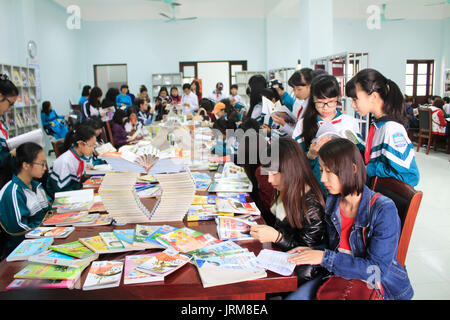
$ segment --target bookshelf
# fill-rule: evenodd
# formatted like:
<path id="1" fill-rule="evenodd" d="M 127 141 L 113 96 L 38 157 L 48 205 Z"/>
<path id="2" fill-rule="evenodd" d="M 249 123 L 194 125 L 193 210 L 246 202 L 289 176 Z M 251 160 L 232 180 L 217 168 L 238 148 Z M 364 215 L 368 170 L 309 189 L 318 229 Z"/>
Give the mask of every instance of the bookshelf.
<path id="1" fill-rule="evenodd" d="M 0 73 L 6 74 L 11 81 L 17 86 L 19 93 L 18 99 L 10 111 L 3 115 L 3 122 L 8 130 L 8 134 L 10 138 L 14 137 L 39 128 L 39 118 L 36 81 L 36 72 L 34 68 L 4 64 L 0 64 Z"/>
<path id="2" fill-rule="evenodd" d="M 240 71 L 242 72 L 237 72 L 235 73 L 236 77 L 236 83 L 238 86 L 238 93 L 245 102 L 248 107 L 249 103 L 249 98 L 247 95 L 246 90 L 248 86 L 248 82 L 251 77 L 255 75 L 262 75 L 267 78 L 266 73 L 265 71 Z"/>
<path id="3" fill-rule="evenodd" d="M 290 94 L 292 93 L 292 88 L 288 85 L 288 81 L 289 79 L 296 70 L 295 68 L 280 68 L 282 69 L 277 69 L 269 70 L 268 73 L 268 81 L 275 79 L 281 82 L 284 88 L 284 90 Z"/>
<path id="4" fill-rule="evenodd" d="M 333 76 L 335 76 L 339 83 L 341 88 L 341 94 L 343 98 L 342 105 L 342 110 L 346 113 L 355 117 L 359 121 L 361 134 L 365 140 L 368 134 L 370 124 L 370 120 L 369 116 L 361 117 L 356 113 L 354 111 L 352 107 L 352 99 L 345 97 L 345 85 L 355 74 L 361 70 L 369 67 L 369 54 L 366 52 L 346 52 L 310 60 L 313 69 L 323 69 Z"/>
<path id="5" fill-rule="evenodd" d="M 182 91 L 183 81 L 182 73 L 166 73 L 164 74 L 153 74 L 152 77 L 152 91 L 151 95 L 153 99 L 153 100 L 158 97 L 159 89 L 160 91 L 161 87 L 165 86 L 170 94 L 170 91 L 171 87 L 177 87 L 178 89 L 179 95 L 182 95 L 183 89 Z"/>

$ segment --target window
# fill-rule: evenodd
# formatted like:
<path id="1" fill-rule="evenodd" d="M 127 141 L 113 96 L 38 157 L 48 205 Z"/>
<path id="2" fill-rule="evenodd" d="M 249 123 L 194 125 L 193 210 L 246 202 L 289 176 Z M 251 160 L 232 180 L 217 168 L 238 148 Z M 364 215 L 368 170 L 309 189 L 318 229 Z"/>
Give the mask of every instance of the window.
<path id="1" fill-rule="evenodd" d="M 425 104 L 427 102 L 427 98 L 433 94 L 434 65 L 434 60 L 407 60 L 406 68 L 405 83 L 405 94 L 414 98 L 415 103 L 421 104 Z"/>
<path id="2" fill-rule="evenodd" d="M 120 89 L 121 86 L 128 83 L 127 66 L 126 64 L 106 64 L 102 65 L 94 65 L 94 80 L 95 86 L 99 87 L 103 92 L 104 97 L 109 88 L 116 88 Z"/>

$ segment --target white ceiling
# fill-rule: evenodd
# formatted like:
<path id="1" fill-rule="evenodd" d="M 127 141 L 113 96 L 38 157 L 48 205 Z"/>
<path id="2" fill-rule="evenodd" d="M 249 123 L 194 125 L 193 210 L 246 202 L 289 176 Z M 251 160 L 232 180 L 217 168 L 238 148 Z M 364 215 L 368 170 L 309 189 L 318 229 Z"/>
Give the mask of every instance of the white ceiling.
<path id="1" fill-rule="evenodd" d="M 176 0 L 183 5 L 175 8 L 175 16 L 179 18 L 195 16 L 201 18 L 263 18 L 269 16 L 276 16 L 285 18 L 298 17 L 300 12 L 300 0 Z M 52 0 L 65 8 L 71 5 L 78 5 L 81 9 L 81 18 L 87 21 L 120 20 L 163 19 L 159 14 L 163 12 L 171 16 L 171 11 L 169 5 L 163 2 L 167 0 Z M 387 3 L 386 18 L 429 19 L 441 19 L 450 17 L 450 5 L 441 4 L 434 6 L 424 6 L 429 4 L 444 2 L 447 0 L 333 0 L 334 18 L 358 18 L 363 19 L 368 17 L 367 9 L 370 5 Z"/>

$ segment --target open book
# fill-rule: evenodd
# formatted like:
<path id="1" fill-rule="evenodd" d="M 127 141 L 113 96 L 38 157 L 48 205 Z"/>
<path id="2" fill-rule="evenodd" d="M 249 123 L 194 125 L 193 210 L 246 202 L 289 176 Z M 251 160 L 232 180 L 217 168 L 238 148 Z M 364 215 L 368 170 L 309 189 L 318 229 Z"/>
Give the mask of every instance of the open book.
<path id="1" fill-rule="evenodd" d="M 286 106 L 282 105 L 280 100 L 275 103 L 274 103 L 265 97 L 263 95 L 262 100 L 262 113 L 268 115 L 274 115 L 274 114 L 281 117 L 285 119 L 285 121 L 289 123 L 293 122 L 294 123 L 296 122 L 296 118 L 292 113 Z"/>
<path id="2" fill-rule="evenodd" d="M 150 170 L 157 162 L 159 159 L 157 153 L 153 153 L 143 154 L 139 155 L 135 153 L 127 151 L 121 152 L 107 152 L 100 155 L 100 158 L 106 161 L 115 171 L 124 172 L 135 172 L 147 174 Z"/>
<path id="3" fill-rule="evenodd" d="M 323 137 L 327 136 L 333 138 L 343 138 L 347 139 L 351 141 L 355 144 L 361 143 L 361 141 L 358 137 L 356 133 L 349 129 L 338 131 L 334 125 L 333 127 L 333 125 L 329 119 L 325 119 L 324 122 L 319 128 L 316 134 L 316 137 L 310 143 L 314 143 L 321 140 Z"/>

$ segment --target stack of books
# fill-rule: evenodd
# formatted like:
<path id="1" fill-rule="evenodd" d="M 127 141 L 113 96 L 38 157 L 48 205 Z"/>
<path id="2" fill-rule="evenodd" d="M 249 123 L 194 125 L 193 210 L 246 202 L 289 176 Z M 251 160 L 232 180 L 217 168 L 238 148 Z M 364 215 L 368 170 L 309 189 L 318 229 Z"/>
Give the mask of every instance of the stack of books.
<path id="1" fill-rule="evenodd" d="M 162 194 L 150 215 L 151 222 L 168 221 L 182 221 L 184 218 L 194 198 L 196 190 L 195 189 L 195 184 L 189 170 L 188 171 L 171 174 L 158 174 L 156 177 L 160 184 Z"/>
<path id="2" fill-rule="evenodd" d="M 94 204 L 94 189 L 84 189 L 82 190 L 55 193 L 55 199 L 53 203 L 53 208 L 57 210 L 57 213 L 68 213 L 84 211 L 89 211 L 90 207 Z"/>
<path id="3" fill-rule="evenodd" d="M 99 189 L 99 193 L 103 202 L 105 208 L 113 219 L 119 224 L 138 223 L 144 223 L 149 222 L 149 212 L 141 202 L 136 194 L 135 185 L 140 173 L 130 172 L 126 173 L 108 172 L 105 176 Z"/>
<path id="4" fill-rule="evenodd" d="M 86 226 L 97 226 L 108 225 L 112 223 L 112 219 L 109 214 L 105 214 L 95 213 L 89 214 L 89 212 L 73 212 L 67 213 L 55 214 L 47 218 L 43 223 L 44 226 L 55 226 L 59 227 L 68 226 L 79 226 L 77 227 Z"/>

